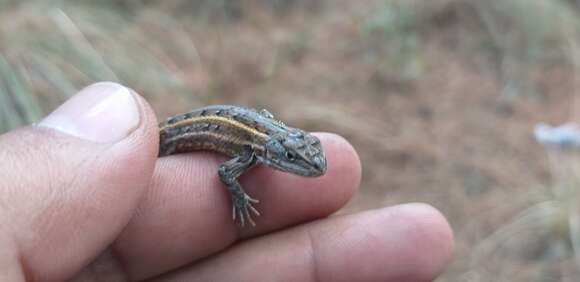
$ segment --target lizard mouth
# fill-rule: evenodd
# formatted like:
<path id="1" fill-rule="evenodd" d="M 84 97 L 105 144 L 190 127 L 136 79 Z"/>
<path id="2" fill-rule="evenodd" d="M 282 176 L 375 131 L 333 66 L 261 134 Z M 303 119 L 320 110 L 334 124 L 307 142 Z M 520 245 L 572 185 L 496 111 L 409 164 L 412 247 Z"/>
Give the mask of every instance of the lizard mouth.
<path id="1" fill-rule="evenodd" d="M 324 155 L 320 155 L 313 158 L 309 161 L 302 160 L 292 163 L 286 163 L 284 164 L 280 163 L 276 164 L 276 168 L 280 170 L 302 176 L 309 177 L 316 177 L 325 174 L 327 167 L 326 160 Z"/>
<path id="2" fill-rule="evenodd" d="M 308 176 L 320 176 L 324 174 L 325 174 L 327 167 L 326 160 L 325 156 L 321 155 L 313 158 L 311 165 L 312 169 L 310 170 L 312 174 Z"/>

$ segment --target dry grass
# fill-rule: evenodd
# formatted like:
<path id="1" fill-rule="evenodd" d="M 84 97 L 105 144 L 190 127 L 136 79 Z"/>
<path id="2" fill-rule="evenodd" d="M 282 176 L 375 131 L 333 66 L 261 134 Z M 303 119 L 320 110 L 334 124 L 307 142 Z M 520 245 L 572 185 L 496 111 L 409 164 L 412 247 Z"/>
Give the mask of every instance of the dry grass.
<path id="1" fill-rule="evenodd" d="M 570 1 L 509 0 L 359 1 L 180 1 L 16 1 L 0 0 L 0 132 L 35 121 L 87 83 L 102 80 L 119 81 L 134 88 L 148 99 L 162 116 L 207 103 L 230 103 L 269 108 L 289 123 L 310 129 L 338 132 L 348 138 L 360 153 L 364 168 L 363 187 L 342 213 L 410 201 L 425 201 L 439 208 L 451 222 L 457 236 L 456 258 L 440 281 L 573 281 L 579 274 L 578 153 L 546 151 L 531 139 L 531 127 L 540 120 L 554 123 L 570 120 L 579 122 L 577 102 L 579 50 L 578 17 Z"/>

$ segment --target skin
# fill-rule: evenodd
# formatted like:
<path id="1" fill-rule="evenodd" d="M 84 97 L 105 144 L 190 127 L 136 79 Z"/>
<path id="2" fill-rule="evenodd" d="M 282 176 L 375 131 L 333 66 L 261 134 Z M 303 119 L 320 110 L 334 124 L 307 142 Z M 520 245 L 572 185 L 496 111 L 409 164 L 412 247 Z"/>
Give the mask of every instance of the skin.
<path id="1" fill-rule="evenodd" d="M 157 159 L 158 137 L 157 121 L 148 103 L 131 91 L 139 121 L 122 137 L 96 142 L 94 133 L 79 136 L 58 128 L 54 114 L 39 124 L 0 135 L 0 235 L 0 281 L 57 281 L 68 279 L 75 281 L 124 281 L 128 280 L 183 281 L 430 281 L 443 271 L 451 256 L 453 245 L 452 233 L 445 218 L 433 208 L 424 204 L 408 204 L 372 210 L 350 215 L 329 216 L 343 206 L 358 188 L 361 175 L 360 163 L 356 152 L 348 142 L 335 134 L 317 133 L 327 154 L 328 168 L 324 177 L 306 178 L 259 166 L 243 175 L 240 180 L 248 192 L 264 200 L 258 205 L 265 214 L 257 219 L 257 227 L 241 229 L 231 222 L 229 196 L 216 176 L 216 167 L 226 158 L 206 152 L 176 155 Z M 81 101 L 92 99 L 106 91 L 117 91 L 120 86 L 109 83 L 92 86 L 67 103 L 69 112 Z M 97 121 L 120 123 L 109 115 Z M 105 127 L 109 137 L 118 129 Z"/>

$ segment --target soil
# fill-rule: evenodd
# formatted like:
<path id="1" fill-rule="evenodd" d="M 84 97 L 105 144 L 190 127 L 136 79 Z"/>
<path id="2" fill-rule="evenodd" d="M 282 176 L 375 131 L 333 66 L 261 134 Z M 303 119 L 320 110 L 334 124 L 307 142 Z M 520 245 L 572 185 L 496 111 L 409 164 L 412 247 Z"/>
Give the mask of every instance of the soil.
<path id="1" fill-rule="evenodd" d="M 488 53 L 468 49 L 470 42 L 479 42 L 483 33 L 462 6 L 448 4 L 454 1 L 437 1 L 419 28 L 413 30 L 420 41 L 420 48 L 411 58 L 419 64 L 417 74 L 405 76 L 389 65 L 400 52 L 391 51 L 392 42 L 363 31 L 360 24 L 374 14 L 381 1 L 342 1 L 310 11 L 289 12 L 283 15 L 274 15 L 269 11 L 252 10 L 252 17 L 245 17 L 234 24 L 224 24 L 212 29 L 191 27 L 191 34 L 201 58 L 209 63 L 190 67 L 184 71 L 196 102 L 224 102 L 266 107 L 290 124 L 316 131 L 336 132 L 349 140 L 359 152 L 363 166 L 363 178 L 360 191 L 341 212 L 346 213 L 409 202 L 425 202 L 437 208 L 447 217 L 455 233 L 456 249 L 454 261 L 439 281 L 489 281 L 509 277 L 509 281 L 527 281 L 553 275 L 575 274 L 573 256 L 557 248 L 562 244 L 569 250 L 565 237 L 552 225 L 543 226 L 530 235 L 531 224 L 517 225 L 518 216 L 536 204 L 554 201 L 554 186 L 569 179 L 555 178 L 556 163 L 572 163 L 574 158 L 549 151 L 534 141 L 532 133 L 534 125 L 539 122 L 557 124 L 575 119 L 576 103 L 572 95 L 578 86 L 571 68 L 564 64 L 543 66 L 526 73 L 538 95 L 506 95 L 506 80 L 501 77 Z M 174 104 L 160 99 L 153 104 L 161 115 L 187 110 L 191 103 Z M 511 242 L 519 234 L 528 234 L 527 246 Z M 545 216 L 537 221 L 554 222 L 553 217 Z M 507 255 L 495 249 L 514 251 Z M 514 236 L 501 237 L 504 231 Z"/>

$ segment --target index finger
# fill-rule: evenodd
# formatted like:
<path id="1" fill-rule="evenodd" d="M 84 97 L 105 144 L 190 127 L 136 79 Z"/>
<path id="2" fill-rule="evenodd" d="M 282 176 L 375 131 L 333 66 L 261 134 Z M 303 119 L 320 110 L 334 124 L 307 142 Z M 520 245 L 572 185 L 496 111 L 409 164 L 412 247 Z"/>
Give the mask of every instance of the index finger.
<path id="1" fill-rule="evenodd" d="M 217 166 L 226 159 L 210 153 L 201 152 L 197 153 L 171 156 L 158 161 L 152 183 L 136 214 L 117 241 L 114 247 L 124 264 L 127 272 L 132 279 L 144 279 L 195 261 L 224 249 L 238 240 L 263 234 L 291 225 L 329 215 L 344 205 L 358 187 L 361 173 L 360 162 L 356 153 L 350 144 L 342 138 L 333 134 L 317 134 L 323 144 L 327 157 L 328 167 L 325 175 L 317 178 L 307 178 L 276 171 L 261 165 L 241 176 L 240 181 L 247 193 L 260 200 L 257 207 L 263 215 L 256 219 L 257 227 L 240 229 L 231 219 L 231 202 L 230 197 L 217 176 Z"/>

